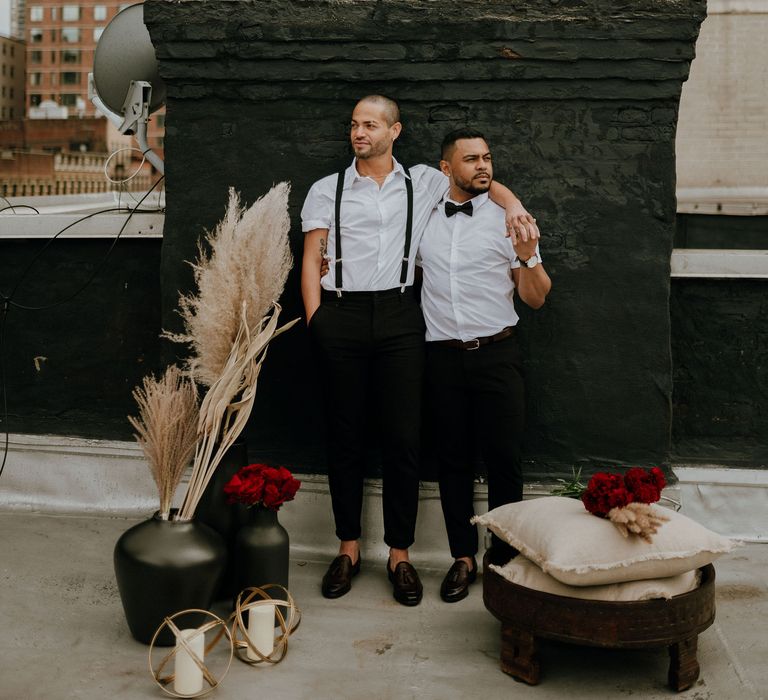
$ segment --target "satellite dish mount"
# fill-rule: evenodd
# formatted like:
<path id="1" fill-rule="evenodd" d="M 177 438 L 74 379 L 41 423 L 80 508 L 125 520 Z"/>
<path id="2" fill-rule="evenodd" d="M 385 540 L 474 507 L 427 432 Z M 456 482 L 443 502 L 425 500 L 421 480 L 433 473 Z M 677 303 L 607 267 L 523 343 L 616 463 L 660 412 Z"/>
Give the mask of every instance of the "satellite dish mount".
<path id="1" fill-rule="evenodd" d="M 164 161 L 148 146 L 147 131 L 149 115 L 164 103 L 165 86 L 157 71 L 157 64 L 153 46 L 143 20 L 143 3 L 127 7 L 116 15 L 106 27 L 98 43 L 94 59 L 94 71 L 89 76 L 88 97 L 99 112 L 108 118 L 121 133 L 135 135 L 142 153 L 160 173 L 164 173 Z"/>

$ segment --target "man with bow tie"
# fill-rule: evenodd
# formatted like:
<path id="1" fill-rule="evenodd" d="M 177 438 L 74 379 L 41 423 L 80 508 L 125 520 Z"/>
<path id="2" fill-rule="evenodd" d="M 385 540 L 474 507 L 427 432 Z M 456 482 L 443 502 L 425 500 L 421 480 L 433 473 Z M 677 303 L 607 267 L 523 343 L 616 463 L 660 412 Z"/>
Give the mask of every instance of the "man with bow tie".
<path id="1" fill-rule="evenodd" d="M 302 292 L 308 327 L 318 346 L 326 382 L 326 407 L 329 428 L 328 473 L 339 551 L 323 578 L 321 592 L 327 599 L 346 595 L 360 567 L 361 512 L 363 497 L 366 414 L 376 415 L 382 443 L 384 538 L 390 550 L 387 572 L 397 602 L 416 606 L 422 598 L 422 584 L 407 552 L 413 542 L 418 501 L 422 379 L 424 356 L 424 322 L 413 287 L 416 251 L 428 218 L 448 186 L 444 174 L 420 164 L 407 169 L 392 157 L 393 144 L 402 130 L 397 103 L 383 96 L 371 94 L 358 102 L 351 116 L 350 139 L 355 158 L 348 168 L 317 181 L 309 191 L 302 210 L 302 227 L 305 235 L 302 274 Z M 535 228 L 532 219 L 511 191 L 495 182 L 492 195 L 505 206 L 510 227 Z M 321 264 L 326 255 L 330 260 L 329 273 L 321 279 Z"/>
<path id="2" fill-rule="evenodd" d="M 430 216 L 419 249 L 419 261 L 423 271 L 422 308 L 426 324 L 426 420 L 431 423 L 438 463 L 441 502 L 454 563 L 443 580 L 440 593 L 446 603 L 463 599 L 476 576 L 477 528 L 469 523 L 473 510 L 474 458 L 477 445 L 487 468 L 489 509 L 522 499 L 521 445 L 524 428 L 524 386 L 521 357 L 514 332 L 519 319 L 514 306 L 514 294 L 535 310 L 543 305 L 551 286 L 538 249 L 538 229 L 524 228 L 506 238 L 505 212 L 487 196 L 494 177 L 490 150 L 481 132 L 466 128 L 448 133 L 443 141 L 440 166 L 450 183 L 448 192 Z M 494 559 L 504 561 L 512 555 L 511 548 L 493 536 Z"/>

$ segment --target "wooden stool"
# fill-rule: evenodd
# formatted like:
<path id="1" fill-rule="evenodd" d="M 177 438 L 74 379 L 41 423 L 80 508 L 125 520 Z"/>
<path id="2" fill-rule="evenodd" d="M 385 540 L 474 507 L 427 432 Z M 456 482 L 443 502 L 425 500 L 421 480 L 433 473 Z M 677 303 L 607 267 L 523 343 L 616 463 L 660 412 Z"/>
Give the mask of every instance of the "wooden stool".
<path id="1" fill-rule="evenodd" d="M 701 568 L 701 584 L 694 590 L 667 600 L 661 599 L 626 602 L 595 601 L 560 596 L 529 589 L 510 582 L 489 568 L 486 556 L 483 568 L 483 593 L 485 606 L 501 623 L 501 669 L 518 680 L 537 685 L 540 679 L 540 661 L 537 647 L 539 638 L 589 646 L 625 649 L 668 647 L 670 659 L 668 682 L 673 691 L 682 691 L 691 687 L 698 677 L 700 668 L 696 657 L 698 635 L 713 623 L 715 616 L 715 571 L 711 564 Z"/>

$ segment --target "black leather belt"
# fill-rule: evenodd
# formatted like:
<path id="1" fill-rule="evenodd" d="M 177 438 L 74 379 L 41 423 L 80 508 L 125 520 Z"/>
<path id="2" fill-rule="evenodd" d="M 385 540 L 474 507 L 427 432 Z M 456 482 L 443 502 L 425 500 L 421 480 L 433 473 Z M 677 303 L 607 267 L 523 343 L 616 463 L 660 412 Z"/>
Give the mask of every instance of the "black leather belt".
<path id="1" fill-rule="evenodd" d="M 495 335 L 464 341 L 453 339 L 434 341 L 430 341 L 430 344 L 442 345 L 459 349 L 468 350 L 476 350 L 481 346 L 499 341 L 511 336 L 516 329 L 512 326 L 504 329 Z"/>
<path id="2" fill-rule="evenodd" d="M 385 290 L 365 291 L 334 291 L 323 289 L 321 291 L 321 299 L 325 301 L 337 301 L 343 299 L 351 299 L 368 300 L 398 297 L 404 294 L 410 297 L 416 297 L 413 285 L 403 288 L 399 287 Z"/>

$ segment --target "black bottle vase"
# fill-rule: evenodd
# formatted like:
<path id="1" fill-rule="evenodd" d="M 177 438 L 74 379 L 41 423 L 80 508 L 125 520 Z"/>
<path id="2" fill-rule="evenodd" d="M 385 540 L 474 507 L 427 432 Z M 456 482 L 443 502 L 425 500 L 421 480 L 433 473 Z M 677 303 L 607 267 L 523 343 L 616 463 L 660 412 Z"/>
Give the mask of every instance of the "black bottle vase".
<path id="1" fill-rule="evenodd" d="M 204 524 L 194 521 L 161 520 L 156 513 L 154 517 L 127 530 L 117 541 L 114 551 L 114 564 L 117 583 L 129 629 L 137 641 L 148 644 L 165 617 L 186 609 L 195 608 L 207 610 L 210 606 L 226 564 L 227 554 L 226 547 L 220 535 Z M 176 642 L 172 632 L 165 628 L 155 643 L 161 646 L 170 646 Z M 205 618 L 201 614 L 199 621 L 189 620 L 190 625 L 201 624 Z"/>
<path id="2" fill-rule="evenodd" d="M 247 521 L 238 531 L 234 548 L 236 580 L 239 590 L 249 587 L 260 587 L 266 584 L 278 584 L 288 589 L 289 559 L 289 535 L 283 526 L 279 523 L 277 511 L 271 510 L 261 506 L 255 506 L 247 509 Z M 277 591 L 269 591 L 272 595 L 277 595 Z"/>

